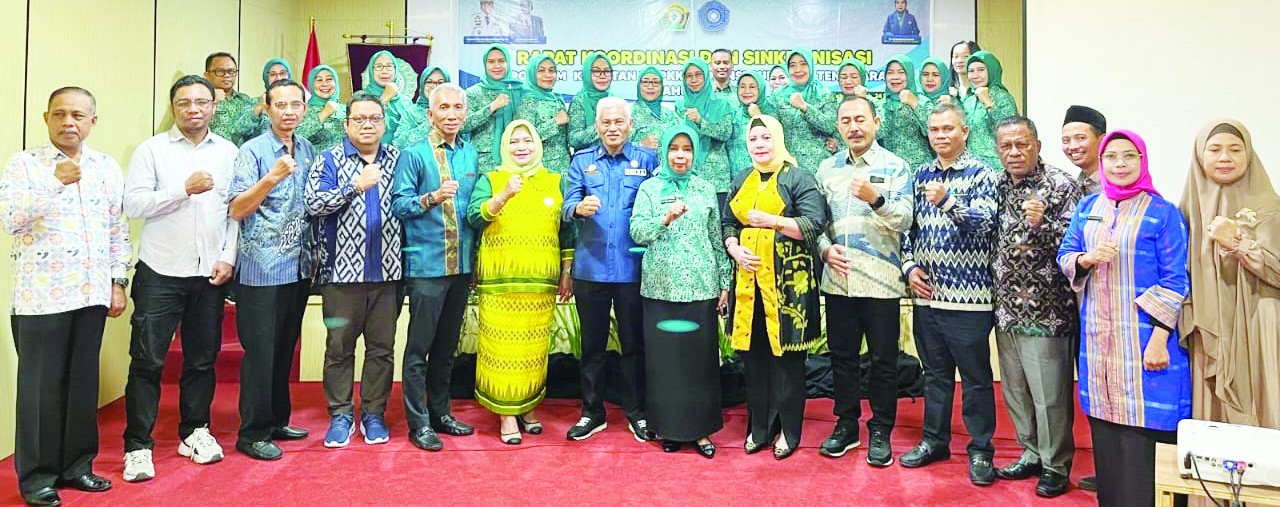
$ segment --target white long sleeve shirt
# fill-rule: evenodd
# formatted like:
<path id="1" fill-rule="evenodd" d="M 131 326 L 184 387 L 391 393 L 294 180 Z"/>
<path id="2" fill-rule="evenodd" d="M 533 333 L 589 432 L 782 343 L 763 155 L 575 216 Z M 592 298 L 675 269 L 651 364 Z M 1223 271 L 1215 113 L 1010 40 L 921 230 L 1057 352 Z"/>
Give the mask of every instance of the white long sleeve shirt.
<path id="1" fill-rule="evenodd" d="M 112 279 L 126 276 L 132 252 L 129 243 L 129 227 L 122 210 L 123 176 L 119 164 L 107 155 L 84 146 L 79 160 L 81 180 L 66 186 L 54 176 L 56 165 L 68 157 L 50 143 L 12 155 L 0 176 L 0 217 L 7 232 L 13 235 L 14 285 L 12 297 L 12 313 L 16 315 L 50 315 L 93 306 L 111 306 Z"/>
<path id="2" fill-rule="evenodd" d="M 233 143 L 211 132 L 198 144 L 193 144 L 175 127 L 167 132 L 156 135 L 140 143 L 133 153 L 125 179 L 124 210 L 128 217 L 145 219 L 141 234 L 138 259 L 161 275 L 176 277 L 211 277 L 214 265 L 220 261 L 234 266 L 239 225 L 229 217 L 227 199 L 237 148 Z M 207 171 L 214 179 L 213 189 L 195 195 L 186 195 L 185 182 L 195 171 Z"/>

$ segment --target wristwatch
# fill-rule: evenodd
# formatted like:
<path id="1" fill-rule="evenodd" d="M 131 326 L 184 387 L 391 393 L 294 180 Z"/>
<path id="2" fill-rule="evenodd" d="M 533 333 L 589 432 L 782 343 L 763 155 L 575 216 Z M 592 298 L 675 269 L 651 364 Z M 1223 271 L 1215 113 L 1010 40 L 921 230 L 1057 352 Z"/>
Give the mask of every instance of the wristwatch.
<path id="1" fill-rule="evenodd" d="M 424 208 L 429 209 L 433 207 L 437 204 L 435 201 L 433 194 L 435 192 L 428 192 L 423 196 L 423 200 L 425 204 Z"/>
<path id="2" fill-rule="evenodd" d="M 877 210 L 881 207 L 886 203 L 886 199 L 883 195 L 879 195 L 875 201 L 869 205 L 873 210 Z"/>
<path id="3" fill-rule="evenodd" d="M 123 289 L 127 289 L 130 281 L 126 278 L 113 278 L 112 281 L 113 285 L 119 286 Z"/>

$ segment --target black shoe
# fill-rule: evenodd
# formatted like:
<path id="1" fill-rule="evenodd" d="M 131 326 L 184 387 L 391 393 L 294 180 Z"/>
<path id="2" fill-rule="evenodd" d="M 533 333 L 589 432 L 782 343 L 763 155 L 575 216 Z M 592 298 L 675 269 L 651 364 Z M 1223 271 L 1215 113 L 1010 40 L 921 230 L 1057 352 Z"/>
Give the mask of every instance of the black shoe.
<path id="1" fill-rule="evenodd" d="M 671 440 L 663 440 L 661 446 L 663 451 L 668 453 L 672 453 L 677 452 L 682 448 L 682 443 L 677 441 Z"/>
<path id="2" fill-rule="evenodd" d="M 268 461 L 281 459 L 283 456 L 283 451 L 275 444 L 271 441 L 266 440 L 253 442 L 240 441 L 238 440 L 234 447 L 240 452 L 254 459 Z"/>
<path id="3" fill-rule="evenodd" d="M 516 418 L 520 431 L 533 435 L 539 435 L 543 433 L 544 428 L 541 421 L 531 422 L 527 421 L 524 415 L 517 415 Z"/>
<path id="4" fill-rule="evenodd" d="M 86 473 L 75 478 L 67 480 L 61 479 L 55 482 L 55 487 L 59 487 L 70 488 L 86 492 L 102 492 L 111 489 L 112 485 L 111 481 L 103 477 L 90 473 Z"/>
<path id="5" fill-rule="evenodd" d="M 1096 476 L 1088 476 L 1081 479 L 1077 484 L 1079 488 L 1086 491 L 1095 492 L 1097 491 L 1097 485 Z"/>
<path id="6" fill-rule="evenodd" d="M 272 440 L 280 440 L 284 441 L 305 439 L 309 434 L 308 430 L 294 426 L 287 425 L 283 427 L 274 429 L 271 434 Z"/>
<path id="7" fill-rule="evenodd" d="M 860 446 L 859 435 L 859 429 L 856 421 L 850 421 L 840 420 L 835 426 L 831 435 L 821 443 L 819 451 L 821 455 L 834 458 L 838 458 L 844 455 L 850 450 Z"/>
<path id="8" fill-rule="evenodd" d="M 899 461 L 902 466 L 908 468 L 919 468 L 941 460 L 949 459 L 950 456 L 949 449 L 934 449 L 933 446 L 926 442 L 921 442 L 910 451 L 903 455 Z"/>
<path id="9" fill-rule="evenodd" d="M 421 449 L 428 451 L 439 451 L 443 449 L 443 444 L 435 432 L 431 427 L 423 427 L 411 432 L 409 438 L 413 445 Z"/>
<path id="10" fill-rule="evenodd" d="M 649 428 L 645 419 L 637 419 L 628 423 L 628 429 L 636 440 L 640 442 L 651 441 L 657 438 L 655 433 Z"/>
<path id="11" fill-rule="evenodd" d="M 894 460 L 889 435 L 882 430 L 870 430 L 870 439 L 866 459 L 868 464 L 879 467 L 886 467 L 892 465 Z"/>
<path id="12" fill-rule="evenodd" d="M 592 419 L 591 417 L 583 416 L 568 431 L 566 436 L 568 440 L 572 440 L 579 441 L 584 440 L 607 428 L 607 424 L 603 419 L 599 420 Z"/>
<path id="13" fill-rule="evenodd" d="M 1040 475 L 1036 489 L 1037 496 L 1048 498 L 1056 497 L 1066 493 L 1069 488 L 1069 482 L 1068 477 L 1049 470 L 1044 470 Z"/>
<path id="14" fill-rule="evenodd" d="M 992 462 L 990 457 L 983 455 L 975 455 L 970 457 L 969 464 L 969 477 L 972 484 L 980 486 L 988 486 L 995 482 L 996 476 Z"/>
<path id="15" fill-rule="evenodd" d="M 783 460 L 789 457 L 795 453 L 799 446 L 789 446 L 787 449 L 783 450 L 780 449 L 775 445 L 773 449 L 773 455 L 776 460 Z M 786 438 L 782 437 L 784 439 Z"/>
<path id="16" fill-rule="evenodd" d="M 1031 463 L 1019 460 L 1007 466 L 1000 468 L 995 471 L 996 475 L 1001 479 L 1008 480 L 1021 480 L 1033 477 L 1039 475 L 1043 470 L 1041 464 L 1037 463 Z"/>
<path id="17" fill-rule="evenodd" d="M 51 487 L 45 487 L 29 493 L 23 493 L 22 496 L 25 503 L 31 506 L 56 506 L 61 505 L 61 500 L 56 490 Z"/>
<path id="18" fill-rule="evenodd" d="M 697 452 L 704 457 L 709 459 L 714 457 L 716 449 L 715 444 L 709 441 L 705 444 L 695 444 Z"/>
<path id="19" fill-rule="evenodd" d="M 444 415 L 437 420 L 432 422 L 431 426 L 436 432 L 456 436 L 467 436 L 474 433 L 474 428 L 458 420 L 451 415 Z"/>

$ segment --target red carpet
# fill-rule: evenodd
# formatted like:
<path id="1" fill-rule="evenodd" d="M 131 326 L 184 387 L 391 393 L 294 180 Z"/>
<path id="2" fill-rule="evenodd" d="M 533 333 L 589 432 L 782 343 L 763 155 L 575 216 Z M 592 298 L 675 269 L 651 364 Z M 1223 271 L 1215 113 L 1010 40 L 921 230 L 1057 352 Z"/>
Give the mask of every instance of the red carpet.
<path id="1" fill-rule="evenodd" d="M 1093 494 L 1077 490 L 1050 501 L 1034 496 L 1035 480 L 998 483 L 982 489 L 967 482 L 966 440 L 957 399 L 951 460 L 920 469 L 872 468 L 865 463 L 865 449 L 857 449 L 839 460 L 820 457 L 815 449 L 834 424 L 830 399 L 809 400 L 801 451 L 784 461 L 776 462 L 768 451 L 748 456 L 742 451 L 746 408 L 738 406 L 725 412 L 725 428 L 712 438 L 719 447 L 717 457 L 708 461 L 689 450 L 676 454 L 664 454 L 655 443 L 637 443 L 625 429 L 622 411 L 610 408 L 609 429 L 584 442 L 567 442 L 563 434 L 578 416 L 578 403 L 571 400 L 548 400 L 538 412 L 548 428 L 542 436 L 525 436 L 524 446 L 506 446 L 497 439 L 497 418 L 472 402 L 454 402 L 454 415 L 476 426 L 478 434 L 467 437 L 444 436 L 445 450 L 436 454 L 418 450 L 408 443 L 398 383 L 393 391 L 387 415 L 393 440 L 380 446 L 366 446 L 357 434 L 347 449 L 325 449 L 321 443 L 328 419 L 320 383 L 295 384 L 293 422 L 312 431 L 309 439 L 281 444 L 286 454 L 279 462 L 256 462 L 233 450 L 237 423 L 237 384 L 218 384 L 212 430 L 229 455 L 222 463 L 199 467 L 176 454 L 177 392 L 175 384 L 164 385 L 155 456 L 158 478 L 136 485 L 122 481 L 123 399 L 100 410 L 101 451 L 95 470 L 116 483 L 111 492 L 92 494 L 62 489 L 63 502 L 74 505 L 134 506 L 153 505 L 303 505 L 307 506 L 483 504 L 538 505 L 550 504 L 764 505 L 769 504 L 947 506 L 993 505 L 1003 507 L 1030 505 L 1079 506 L 1096 504 Z M 919 439 L 923 403 L 901 400 L 893 442 L 896 456 L 904 452 Z M 996 439 L 998 467 L 1019 457 L 1013 428 L 1000 404 Z M 1073 481 L 1092 472 L 1091 446 L 1083 416 L 1078 416 L 1075 429 L 1078 436 Z M 0 462 L 0 504 L 21 504 L 11 458 Z"/>

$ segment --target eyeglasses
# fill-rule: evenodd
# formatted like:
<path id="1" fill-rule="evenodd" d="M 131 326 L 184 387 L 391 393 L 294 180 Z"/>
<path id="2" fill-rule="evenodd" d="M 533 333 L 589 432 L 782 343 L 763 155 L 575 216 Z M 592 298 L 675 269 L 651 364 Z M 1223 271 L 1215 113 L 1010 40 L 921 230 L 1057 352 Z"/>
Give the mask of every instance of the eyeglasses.
<path id="1" fill-rule="evenodd" d="M 609 69 L 592 69 L 590 73 L 594 76 L 608 76 L 612 74 L 612 71 Z"/>
<path id="2" fill-rule="evenodd" d="M 395 70 L 395 64 L 376 64 L 372 67 L 375 71 L 390 70 Z"/>
<path id="3" fill-rule="evenodd" d="M 641 79 L 641 85 L 650 86 L 658 86 L 662 84 L 662 81 L 657 79 Z"/>
<path id="4" fill-rule="evenodd" d="M 424 82 L 427 84 L 435 85 L 437 86 L 445 83 L 445 81 L 443 80 L 439 80 L 429 79 Z"/>
<path id="5" fill-rule="evenodd" d="M 368 124 L 375 126 L 383 124 L 385 117 L 381 115 L 375 115 L 373 116 L 359 116 L 349 117 L 347 120 L 355 124 L 362 125 Z"/>
<path id="6" fill-rule="evenodd" d="M 182 110 L 189 109 L 193 107 L 198 108 L 208 108 L 213 102 L 212 100 L 204 99 L 197 99 L 195 100 L 181 100 L 173 102 L 173 106 L 177 109 Z"/>
<path id="7" fill-rule="evenodd" d="M 1133 151 L 1129 151 L 1119 155 L 1113 152 L 1111 153 L 1105 153 L 1102 157 L 1103 161 L 1113 164 L 1122 159 L 1127 164 L 1132 164 L 1138 162 L 1141 158 L 1143 154 Z"/>
<path id="8" fill-rule="evenodd" d="M 700 71 L 695 71 L 691 72 L 685 73 L 685 77 L 688 78 L 701 78 L 706 77 L 704 73 Z"/>
<path id="9" fill-rule="evenodd" d="M 272 104 L 276 109 L 285 110 L 302 110 L 305 106 L 304 102 L 298 101 L 294 101 L 292 102 L 276 102 Z"/>
<path id="10" fill-rule="evenodd" d="M 231 69 L 212 69 L 208 71 L 214 75 L 220 77 L 236 77 L 240 70 L 233 68 Z"/>

